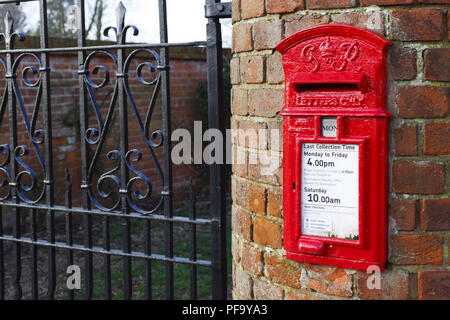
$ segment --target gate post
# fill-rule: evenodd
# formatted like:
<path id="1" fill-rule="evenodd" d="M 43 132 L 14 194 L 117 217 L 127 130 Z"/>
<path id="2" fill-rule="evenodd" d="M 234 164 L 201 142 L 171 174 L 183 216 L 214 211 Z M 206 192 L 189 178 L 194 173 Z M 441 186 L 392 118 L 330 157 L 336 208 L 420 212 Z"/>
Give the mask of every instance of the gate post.
<path id="1" fill-rule="evenodd" d="M 231 17 L 230 3 L 224 4 L 220 3 L 220 0 L 206 0 L 205 15 L 208 19 L 207 30 L 208 95 L 208 99 L 209 129 L 217 129 L 224 134 L 223 93 L 223 83 L 222 40 L 220 18 Z M 212 222 L 211 227 L 211 242 L 212 251 L 211 255 L 212 267 L 212 299 L 217 300 L 224 300 L 227 296 L 227 274 L 226 251 L 226 214 L 225 191 L 225 178 L 224 165 L 219 163 L 210 164 L 210 182 L 211 218 Z M 225 146 L 223 146 L 222 155 L 225 155 Z"/>

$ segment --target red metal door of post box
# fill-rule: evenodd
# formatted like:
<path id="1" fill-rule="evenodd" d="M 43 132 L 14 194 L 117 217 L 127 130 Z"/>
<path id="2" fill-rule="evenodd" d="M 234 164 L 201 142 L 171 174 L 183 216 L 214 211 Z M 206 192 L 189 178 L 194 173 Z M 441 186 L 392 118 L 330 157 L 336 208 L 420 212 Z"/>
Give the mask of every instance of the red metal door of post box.
<path id="1" fill-rule="evenodd" d="M 285 74 L 285 107 L 281 113 L 284 117 L 283 132 L 283 175 L 284 245 L 288 259 L 364 270 L 373 264 L 384 270 L 387 257 L 387 185 L 388 125 L 390 115 L 385 106 L 386 92 L 386 55 L 391 43 L 378 35 L 357 27 L 333 24 L 310 28 L 296 33 L 278 44 L 277 49 L 282 55 L 282 61 Z"/>

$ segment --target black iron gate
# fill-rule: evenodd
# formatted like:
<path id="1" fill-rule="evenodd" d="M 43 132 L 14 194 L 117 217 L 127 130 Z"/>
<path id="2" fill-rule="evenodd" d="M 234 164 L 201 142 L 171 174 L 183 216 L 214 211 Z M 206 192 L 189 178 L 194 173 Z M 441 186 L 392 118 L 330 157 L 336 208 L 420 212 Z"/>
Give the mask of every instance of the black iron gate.
<path id="1" fill-rule="evenodd" d="M 197 267 L 210 268 L 213 299 L 227 299 L 224 167 L 220 164 L 210 165 L 210 218 L 197 218 L 192 187 L 189 212 L 187 216 L 174 214 L 173 202 L 172 167 L 170 156 L 171 115 L 169 47 L 206 47 L 208 64 L 208 88 L 209 126 L 223 131 L 222 92 L 222 52 L 220 18 L 231 16 L 231 5 L 217 0 L 206 0 L 207 42 L 168 43 L 166 0 L 159 0 L 160 44 L 133 44 L 127 42 L 127 31 L 139 32 L 135 26 L 124 25 L 126 9 L 120 2 L 117 11 L 117 26 L 104 29 L 106 35 L 115 33 L 116 44 L 87 47 L 85 20 L 85 0 L 77 0 L 77 47 L 49 48 L 47 0 L 5 0 L 0 4 L 39 1 L 40 15 L 40 49 L 16 49 L 15 44 L 26 38 L 14 29 L 14 19 L 9 12 L 5 18 L 5 31 L 1 36 L 5 47 L 0 50 L 0 62 L 4 69 L 4 93 L 0 108 L 0 126 L 8 123 L 8 141 L 0 146 L 1 193 L 0 198 L 0 300 L 6 299 L 8 290 L 12 291 L 15 299 L 29 298 L 34 299 L 43 298 L 40 276 L 42 262 L 38 255 L 45 251 L 46 285 L 44 294 L 47 299 L 54 299 L 57 285 L 57 251 L 64 251 L 66 266 L 75 265 L 74 256 L 82 255 L 82 299 L 92 299 L 96 274 L 93 257 L 101 256 L 103 261 L 101 273 L 103 297 L 110 300 L 113 296 L 112 259 L 119 258 L 122 272 L 123 299 L 133 299 L 133 284 L 134 260 L 144 261 L 139 271 L 144 283 L 144 299 L 152 299 L 152 263 L 158 262 L 164 264 L 165 281 L 164 290 L 166 299 L 174 299 L 174 265 L 189 265 L 190 298 L 197 299 Z M 66 173 L 65 205 L 55 204 L 55 176 L 54 165 L 57 161 L 52 145 L 52 123 L 50 54 L 58 52 L 76 52 L 78 56 L 78 93 L 81 170 L 81 206 L 72 206 L 72 183 L 68 169 Z M 119 147 L 107 153 L 107 160 L 113 164 L 107 171 L 97 175 L 95 171 L 99 166 L 99 157 L 105 146 L 107 133 L 111 130 L 114 112 L 118 112 Z M 128 84 L 132 74 L 153 92 L 144 118 L 138 111 Z M 197 258 L 196 228 L 208 226 L 211 238 L 211 251 L 211 259 L 203 260 Z M 17 73 L 20 63 L 32 59 L 35 65 L 23 68 L 22 76 L 23 86 L 36 89 L 34 107 L 31 114 L 24 105 Z M 190 239 L 186 256 L 174 255 L 174 226 L 178 224 L 187 225 Z M 152 180 L 135 166 L 145 156 L 152 158 L 162 190 L 155 194 Z M 102 115 L 93 91 L 101 88 L 113 80 L 113 91 L 107 113 Z M 152 253 L 151 236 L 153 222 L 162 224 L 164 253 Z M 131 123 L 136 123 L 145 146 L 144 150 L 130 149 L 128 129 Z M 144 237 L 142 251 L 132 248 L 132 221 L 141 221 Z M 104 66 L 91 66 L 92 59 L 99 54 L 109 57 L 117 67 L 114 74 Z M 156 131 L 150 124 L 158 96 L 162 106 L 162 128 Z M 120 221 L 121 246 L 116 249 L 111 244 L 111 219 Z M 59 241 L 56 236 L 55 215 L 63 216 L 65 241 Z M 148 54 L 152 61 L 139 64 L 134 72 L 129 72 L 132 61 L 138 54 Z M 30 280 L 31 293 L 29 297 L 23 295 L 24 268 L 31 273 Z M 8 211 L 13 220 L 11 232 L 4 231 L 4 217 Z M 81 221 L 78 229 L 83 237 L 77 243 L 73 229 L 75 218 Z M 44 216 L 45 238 L 39 237 L 37 223 Z M 151 81 L 146 81 L 143 76 L 144 67 L 157 74 Z M 81 298 L 78 290 L 68 290 L 68 299 Z M 11 263 L 5 262 L 5 247 L 11 250 Z M 28 143 L 20 144 L 18 134 L 25 134 Z M 29 255 L 28 266 L 24 267 L 24 247 Z M 102 72 L 104 78 L 98 83 L 92 78 Z M 32 153 L 36 162 L 34 168 L 27 157 Z M 18 126 L 18 116 L 26 123 L 23 128 Z M 100 229 L 101 245 L 94 243 Z M 158 149 L 162 149 L 162 160 L 155 154 Z M 30 229 L 24 233 L 25 222 Z M 93 230 L 100 222 L 102 227 Z M 7 281 L 6 273 L 12 276 Z M 41 172 L 35 171 L 36 164 Z"/>

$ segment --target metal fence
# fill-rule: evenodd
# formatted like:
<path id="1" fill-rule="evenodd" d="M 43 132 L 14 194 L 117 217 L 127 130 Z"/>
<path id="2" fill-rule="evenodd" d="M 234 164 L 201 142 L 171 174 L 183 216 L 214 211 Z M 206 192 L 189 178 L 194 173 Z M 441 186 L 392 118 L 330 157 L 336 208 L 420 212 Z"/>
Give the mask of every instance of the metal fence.
<path id="1" fill-rule="evenodd" d="M 10 0 L 0 4 L 39 1 L 40 15 L 40 49 L 15 49 L 15 44 L 26 37 L 14 29 L 14 18 L 8 13 L 5 18 L 5 30 L 1 37 L 5 46 L 0 51 L 0 64 L 5 70 L 4 80 L 5 86 L 0 108 L 0 126 L 8 126 L 9 141 L 0 146 L 0 172 L 2 176 L 0 202 L 0 299 L 6 299 L 7 285 L 12 285 L 15 299 L 29 298 L 40 299 L 38 252 L 46 251 L 46 299 L 54 299 L 57 279 L 57 267 L 56 250 L 65 250 L 67 265 L 74 265 L 74 254 L 83 253 L 83 299 L 92 299 L 94 283 L 93 255 L 101 255 L 103 259 L 102 275 L 104 298 L 111 299 L 113 295 L 111 281 L 111 259 L 119 257 L 122 265 L 123 299 L 133 298 L 132 283 L 133 261 L 137 259 L 144 261 L 143 274 L 146 300 L 152 298 L 152 262 L 159 261 L 165 264 L 165 299 L 174 299 L 174 264 L 190 265 L 190 298 L 197 298 L 196 267 L 201 266 L 211 268 L 212 299 L 227 299 L 224 167 L 220 164 L 210 165 L 210 218 L 196 218 L 195 201 L 192 188 L 188 216 L 175 216 L 173 205 L 172 166 L 170 157 L 171 147 L 171 124 L 169 47 L 207 47 L 209 126 L 223 132 L 222 91 L 222 55 L 220 18 L 231 16 L 230 3 L 222 4 L 216 0 L 206 0 L 207 41 L 184 43 L 168 43 L 166 0 L 159 0 L 160 43 L 150 44 L 127 43 L 127 35 L 138 32 L 137 26 L 125 25 L 125 7 L 120 2 L 117 9 L 117 26 L 105 28 L 105 35 L 114 35 L 116 44 L 90 47 L 86 45 L 85 0 L 77 0 L 77 47 L 49 48 L 47 0 Z M 81 180 L 82 207 L 72 207 L 72 183 L 68 170 L 66 174 L 65 206 L 55 204 L 55 153 L 52 146 L 52 122 L 50 57 L 53 52 L 78 52 L 78 74 L 79 92 Z M 119 148 L 108 152 L 107 158 L 113 165 L 105 172 L 95 174 L 111 128 L 114 112 L 118 112 Z M 145 116 L 139 112 L 129 86 L 130 75 L 135 76 L 152 94 Z M 190 242 L 187 256 L 176 256 L 173 249 L 174 224 L 189 225 Z M 210 226 L 211 256 L 209 260 L 197 259 L 196 230 L 197 226 Z M 37 90 L 32 113 L 24 105 L 19 84 L 18 68 L 25 60 L 33 60 L 34 64 L 23 68 L 20 80 L 24 86 Z M 144 157 L 151 157 L 162 189 L 158 192 L 153 191 L 153 181 L 135 166 Z M 23 297 L 23 250 L 25 246 L 30 247 L 31 297 Z M 150 238 L 153 222 L 163 223 L 164 254 L 152 252 Z M 111 81 L 114 89 L 107 113 L 102 115 L 94 91 L 100 90 Z M 131 224 L 133 220 L 143 221 L 144 250 L 133 251 Z M 110 219 L 119 219 L 121 231 L 121 248 L 111 248 Z M 137 127 L 145 146 L 143 150 L 131 149 L 128 133 L 131 124 Z M 5 244 L 12 246 L 13 281 L 5 281 Z M 55 235 L 55 213 L 63 214 L 65 221 L 65 241 L 57 241 Z M 162 104 L 162 128 L 154 130 L 150 124 L 158 96 Z M 103 66 L 94 66 L 92 61 L 100 54 L 109 57 L 117 67 L 114 73 Z M 99 217 L 102 224 L 102 246 L 94 245 L 93 219 Z M 82 244 L 74 242 L 73 218 L 81 218 Z M 13 216 L 12 233 L 4 232 L 3 217 L 6 210 Z M 46 239 L 41 239 L 37 233 L 37 219 L 45 215 Z M 144 54 L 149 56 L 149 62 L 139 64 L 134 72 L 130 70 L 134 57 Z M 19 115 L 24 122 L 27 143 L 21 145 L 17 134 L 24 134 L 17 124 Z M 146 80 L 143 75 L 146 68 L 157 75 L 151 80 Z M 30 221 L 30 234 L 26 235 L 22 233 L 24 221 Z M 162 160 L 155 154 L 158 149 L 164 150 Z M 69 289 L 68 298 L 73 300 L 76 292 Z M 29 164 L 31 152 L 37 164 Z M 99 82 L 93 78 L 103 73 L 103 79 Z"/>

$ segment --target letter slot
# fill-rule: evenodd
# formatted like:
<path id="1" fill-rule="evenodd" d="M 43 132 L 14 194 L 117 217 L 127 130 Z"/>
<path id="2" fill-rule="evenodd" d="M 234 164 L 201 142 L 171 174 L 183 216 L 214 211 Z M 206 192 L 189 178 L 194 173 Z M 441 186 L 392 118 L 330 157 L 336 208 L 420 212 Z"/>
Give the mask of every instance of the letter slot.
<path id="1" fill-rule="evenodd" d="M 309 73 L 299 72 L 294 78 L 293 83 L 299 93 L 311 92 L 315 93 L 322 92 L 335 92 L 358 91 L 362 93 L 366 92 L 365 74 L 361 72 L 350 72 L 334 73 L 330 72 L 318 73 Z"/>

